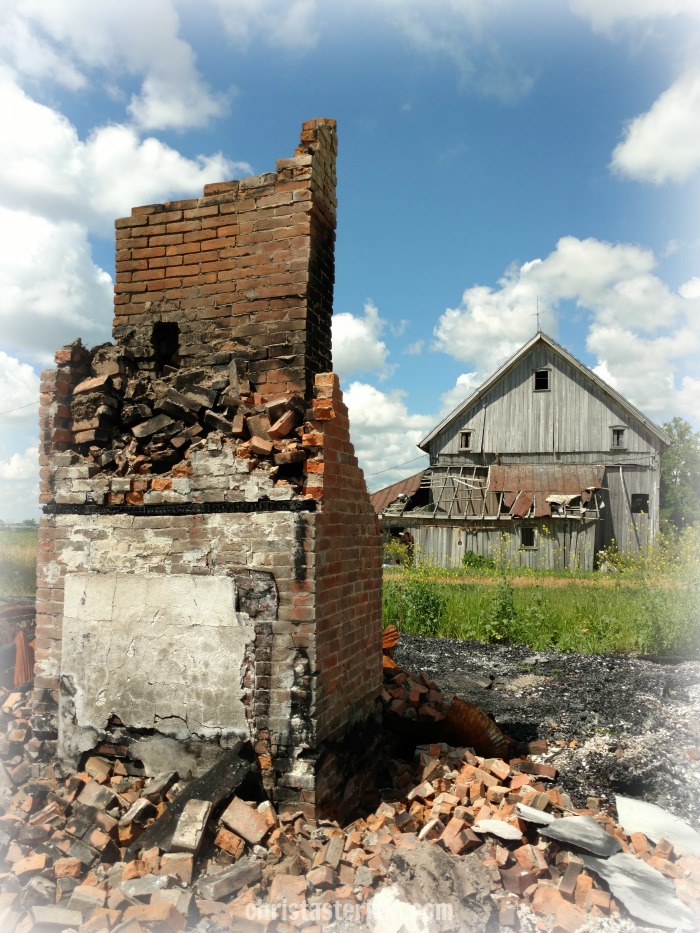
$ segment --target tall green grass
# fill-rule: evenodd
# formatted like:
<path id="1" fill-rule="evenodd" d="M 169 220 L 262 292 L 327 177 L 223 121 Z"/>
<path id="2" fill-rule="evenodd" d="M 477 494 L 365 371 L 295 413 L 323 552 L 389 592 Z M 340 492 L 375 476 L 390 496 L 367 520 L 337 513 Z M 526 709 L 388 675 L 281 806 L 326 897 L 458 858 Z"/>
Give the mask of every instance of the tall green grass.
<path id="1" fill-rule="evenodd" d="M 37 531 L 34 527 L 26 530 L 14 530 L 0 529 L 0 596 L 34 596 L 36 591 L 36 573 Z"/>
<path id="2" fill-rule="evenodd" d="M 554 587 L 513 587 L 507 579 L 496 584 L 438 582 L 424 575 L 418 579 L 407 572 L 406 577 L 385 580 L 383 600 L 384 625 L 393 624 L 403 633 L 477 640 L 489 643 L 527 643 L 534 649 L 605 653 L 696 654 L 700 652 L 700 590 L 697 585 L 659 586 L 646 585 L 584 586 L 573 584 Z"/>
<path id="3" fill-rule="evenodd" d="M 700 530 L 692 529 L 672 541 L 664 540 L 635 557 L 625 556 L 612 575 L 578 573 L 566 582 L 545 573 L 529 573 L 527 582 L 498 552 L 488 567 L 444 570 L 421 562 L 415 567 L 394 568 L 385 576 L 383 603 L 384 625 L 393 624 L 404 633 L 480 640 L 491 643 L 526 643 L 536 650 L 681 655 L 700 655 Z M 469 574 L 469 582 L 460 579 Z M 514 586 L 514 582 L 532 584 Z"/>

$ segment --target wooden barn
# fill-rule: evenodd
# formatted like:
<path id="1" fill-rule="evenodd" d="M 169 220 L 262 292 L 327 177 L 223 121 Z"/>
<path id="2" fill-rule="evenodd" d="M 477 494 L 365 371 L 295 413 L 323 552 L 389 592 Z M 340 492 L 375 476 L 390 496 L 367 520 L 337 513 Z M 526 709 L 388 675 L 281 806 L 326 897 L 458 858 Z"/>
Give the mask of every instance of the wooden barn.
<path id="1" fill-rule="evenodd" d="M 621 551 L 637 550 L 652 542 L 658 529 L 660 454 L 670 442 L 666 434 L 603 380 L 541 331 L 439 424 L 418 445 L 431 456 L 429 469 L 372 495 L 383 528 L 393 534 L 409 532 L 418 555 L 444 566 L 460 565 L 467 550 L 487 557 L 504 552 L 511 562 L 535 568 L 593 570 L 597 552 L 615 542 Z"/>

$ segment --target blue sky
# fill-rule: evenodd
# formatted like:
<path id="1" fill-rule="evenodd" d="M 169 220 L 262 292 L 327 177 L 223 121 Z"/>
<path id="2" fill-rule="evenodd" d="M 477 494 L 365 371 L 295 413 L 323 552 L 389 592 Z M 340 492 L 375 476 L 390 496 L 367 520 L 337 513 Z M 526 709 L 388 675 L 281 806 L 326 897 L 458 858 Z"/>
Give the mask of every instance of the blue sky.
<path id="1" fill-rule="evenodd" d="M 274 169 L 275 160 L 292 155 L 303 119 L 336 117 L 339 136 L 334 362 L 346 392 L 354 441 L 372 489 L 419 469 L 417 441 L 536 331 L 536 308 L 543 328 L 659 423 L 679 414 L 700 428 L 700 230 L 700 9 L 694 0 L 371 0 L 107 0 L 6 0 L 0 11 L 0 346 L 0 449 L 0 520 L 36 516 L 38 374 L 59 346 L 79 336 L 90 345 L 110 339 L 114 220 L 135 205 L 197 195 L 205 183 Z"/>

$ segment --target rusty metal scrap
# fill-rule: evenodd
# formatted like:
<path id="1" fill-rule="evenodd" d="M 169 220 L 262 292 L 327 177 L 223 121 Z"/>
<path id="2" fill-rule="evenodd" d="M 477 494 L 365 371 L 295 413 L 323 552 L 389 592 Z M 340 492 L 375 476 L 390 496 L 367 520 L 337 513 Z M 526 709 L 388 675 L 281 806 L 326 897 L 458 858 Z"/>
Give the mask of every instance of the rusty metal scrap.
<path id="1" fill-rule="evenodd" d="M 514 741 L 502 732 L 491 718 L 480 708 L 456 696 L 452 700 L 445 720 L 441 725 L 441 732 L 446 741 L 455 746 L 470 747 L 479 755 L 508 759 L 514 747 Z"/>

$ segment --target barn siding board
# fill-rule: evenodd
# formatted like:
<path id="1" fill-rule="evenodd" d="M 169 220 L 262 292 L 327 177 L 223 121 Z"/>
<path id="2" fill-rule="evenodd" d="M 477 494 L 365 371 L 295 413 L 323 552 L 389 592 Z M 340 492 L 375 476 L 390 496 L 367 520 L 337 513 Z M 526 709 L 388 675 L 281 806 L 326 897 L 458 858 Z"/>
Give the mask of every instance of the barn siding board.
<path id="1" fill-rule="evenodd" d="M 478 448 L 472 453 L 493 452 L 502 454 L 547 453 L 552 455 L 560 451 L 609 457 L 611 453 L 611 427 L 622 424 L 626 430 L 626 448 L 612 453 L 625 455 L 654 454 L 655 446 L 651 433 L 632 421 L 621 405 L 589 381 L 565 360 L 552 353 L 545 356 L 536 348 L 517 363 L 487 394 L 442 431 L 432 449 L 436 455 L 466 455 L 459 447 L 460 431 L 472 430 Z M 546 365 L 551 368 L 551 390 L 533 392 L 533 373 Z"/>
<path id="2" fill-rule="evenodd" d="M 506 560 L 510 566 L 527 567 L 535 571 L 544 569 L 590 571 L 594 569 L 596 523 L 586 523 L 565 519 L 547 522 L 545 532 L 538 528 L 535 548 L 521 548 L 521 523 L 512 521 L 489 527 L 471 527 L 455 524 L 421 524 L 412 529 L 418 558 L 432 564 L 447 567 L 460 566 L 467 551 L 486 557 Z"/>

